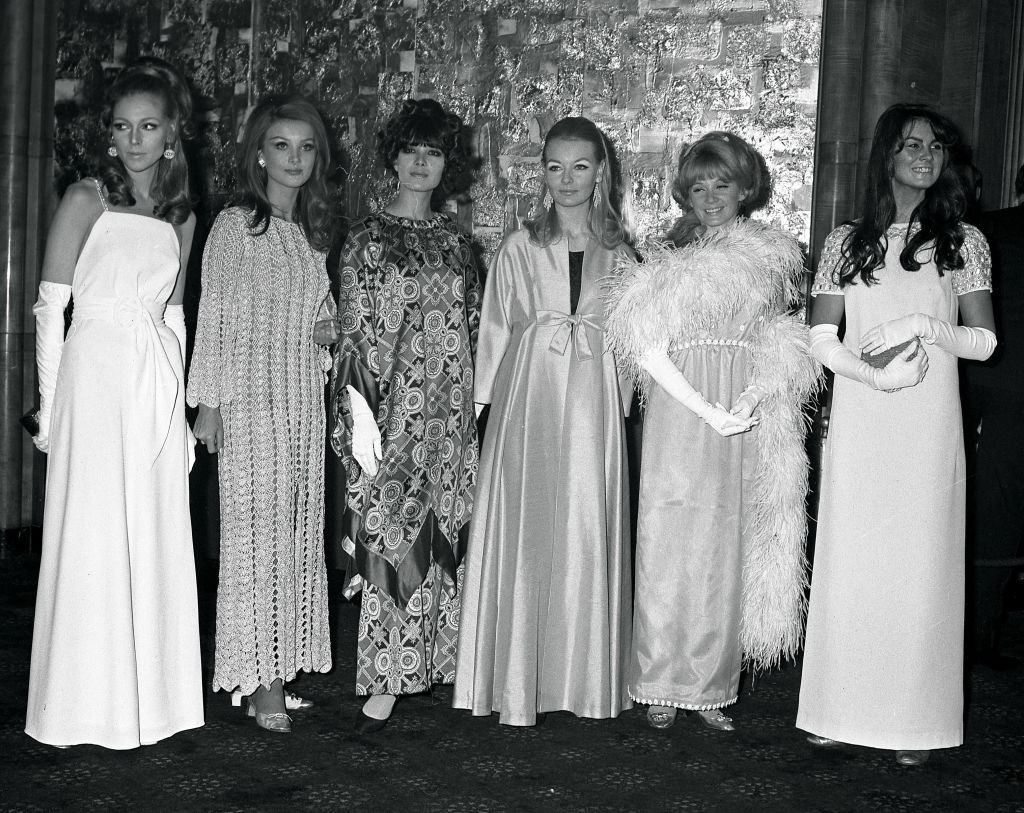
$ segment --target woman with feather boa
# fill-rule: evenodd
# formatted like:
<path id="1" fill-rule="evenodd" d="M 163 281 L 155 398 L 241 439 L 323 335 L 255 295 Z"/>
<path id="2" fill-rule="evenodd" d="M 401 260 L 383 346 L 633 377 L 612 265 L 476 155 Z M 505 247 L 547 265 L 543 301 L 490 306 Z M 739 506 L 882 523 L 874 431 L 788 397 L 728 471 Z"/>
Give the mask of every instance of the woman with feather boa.
<path id="1" fill-rule="evenodd" d="M 803 269 L 801 249 L 793 236 L 742 216 L 766 203 L 771 183 L 762 157 L 733 133 L 711 132 L 683 153 L 672 194 L 687 213 L 669 235 L 669 243 L 647 250 L 644 264 L 625 262 L 610 285 L 607 330 L 614 351 L 635 370 L 646 405 L 636 561 L 634 626 L 627 688 L 633 700 L 649 705 L 647 719 L 655 729 L 672 726 L 678 709 L 697 710 L 705 724 L 720 730 L 733 730 L 732 720 L 720 710 L 736 701 L 741 667 L 768 668 L 793 655 L 800 644 L 805 605 L 805 500 L 808 467 L 803 443 L 806 426 L 802 406 L 818 386 L 820 368 L 808 353 L 807 327 L 790 311 L 799 300 Z"/>

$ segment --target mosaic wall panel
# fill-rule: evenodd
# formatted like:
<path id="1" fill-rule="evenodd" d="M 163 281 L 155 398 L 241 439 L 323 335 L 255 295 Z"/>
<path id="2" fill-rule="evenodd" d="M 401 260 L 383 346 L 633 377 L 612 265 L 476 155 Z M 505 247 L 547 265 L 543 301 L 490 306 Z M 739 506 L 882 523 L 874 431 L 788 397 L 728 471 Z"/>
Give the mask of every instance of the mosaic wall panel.
<path id="1" fill-rule="evenodd" d="M 339 197 L 351 217 L 378 206 L 390 193 L 388 182 L 373 160 L 373 136 L 398 102 L 409 95 L 435 97 L 473 125 L 482 168 L 469 200 L 457 204 L 458 217 L 490 253 L 503 233 L 531 215 L 539 187 L 539 154 L 543 134 L 561 115 L 585 115 L 597 121 L 615 141 L 627 180 L 629 211 L 638 238 L 660 231 L 678 214 L 668 190 L 682 145 L 712 128 L 740 132 L 766 156 L 776 189 L 765 216 L 807 240 L 822 0 L 375 0 L 260 0 L 254 21 L 250 0 L 180 0 L 138 3 L 121 0 L 65 0 L 59 38 L 57 157 L 63 183 L 87 171 L 89 150 L 96 144 L 96 114 L 104 78 L 136 53 L 157 53 L 185 68 L 202 103 L 195 147 L 203 173 L 197 184 L 209 201 L 231 187 L 236 136 L 250 100 L 266 90 L 296 89 L 318 98 L 339 143 Z"/>

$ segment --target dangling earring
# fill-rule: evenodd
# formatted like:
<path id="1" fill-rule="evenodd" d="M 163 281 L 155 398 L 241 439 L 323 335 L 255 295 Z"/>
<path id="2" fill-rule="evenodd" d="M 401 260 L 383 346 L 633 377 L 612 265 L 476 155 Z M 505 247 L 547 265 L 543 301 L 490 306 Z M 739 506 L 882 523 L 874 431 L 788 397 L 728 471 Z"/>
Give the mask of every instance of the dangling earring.
<path id="1" fill-rule="evenodd" d="M 173 159 L 176 153 L 174 149 L 167 143 L 163 152 L 163 157 L 168 160 Z"/>
<path id="2" fill-rule="evenodd" d="M 117 149 L 113 142 L 113 139 L 111 139 L 111 143 L 107 150 L 108 155 L 113 158 L 117 157 L 118 154 Z"/>
<path id="3" fill-rule="evenodd" d="M 262 155 L 259 155 L 257 161 L 258 165 L 262 168 L 265 168 L 266 164 L 265 160 Z"/>

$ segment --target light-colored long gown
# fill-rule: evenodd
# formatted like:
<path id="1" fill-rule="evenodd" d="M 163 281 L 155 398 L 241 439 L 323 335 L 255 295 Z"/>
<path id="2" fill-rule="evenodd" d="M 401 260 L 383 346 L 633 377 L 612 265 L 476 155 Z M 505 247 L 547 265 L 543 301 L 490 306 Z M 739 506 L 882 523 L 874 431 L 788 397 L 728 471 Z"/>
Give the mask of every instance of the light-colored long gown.
<path id="1" fill-rule="evenodd" d="M 497 711 L 503 724 L 532 725 L 538 712 L 565 710 L 591 718 L 613 717 L 629 706 L 624 674 L 630 639 L 631 601 L 628 494 L 622 401 L 632 399 L 631 381 L 621 393 L 618 368 L 604 342 L 601 282 L 627 248 L 609 251 L 592 239 L 585 252 L 577 313 L 570 315 L 569 250 L 564 239 L 542 249 L 522 229 L 507 237 L 494 259 L 485 290 L 477 359 L 475 401 L 492 404 L 483 446 L 475 510 L 471 525 L 461 617 L 454 705 L 482 716 Z"/>
<path id="2" fill-rule="evenodd" d="M 249 693 L 278 679 L 291 680 L 299 671 L 327 672 L 331 667 L 326 568 L 323 556 L 325 419 L 323 391 L 327 353 L 314 344 L 311 331 L 329 287 L 324 253 L 312 248 L 300 225 L 272 217 L 264 234 L 252 235 L 246 210 L 231 207 L 218 216 L 204 250 L 201 303 L 188 387 L 189 403 L 220 407 L 225 433 L 219 460 L 221 549 L 213 688 Z"/>
<path id="3" fill-rule="evenodd" d="M 817 533 L 797 726 L 814 734 L 854 744 L 889 749 L 930 749 L 961 745 L 963 737 L 963 664 L 965 467 L 956 357 L 934 345 L 927 345 L 929 370 L 920 384 L 889 394 L 837 375 L 823 463 Z M 845 345 L 857 354 L 861 334 L 880 323 L 917 311 L 956 324 L 959 294 L 992 288 L 988 250 L 980 231 L 965 225 L 965 268 L 940 275 L 930 260 L 914 273 L 899 266 L 899 253 L 905 245 L 906 225 L 893 225 L 887 233 L 889 243 L 884 267 L 876 271 L 877 285 L 852 284 L 840 289 L 830 277 L 840 261 L 839 248 L 850 227 L 839 227 L 826 241 L 813 293 L 845 296 Z"/>
<path id="4" fill-rule="evenodd" d="M 74 319 L 63 349 L 54 398 L 48 460 L 42 551 L 33 638 L 26 733 L 53 746 L 89 743 L 122 750 L 137 747 L 204 724 L 196 591 L 188 497 L 188 472 L 193 459 L 192 438 L 185 421 L 182 352 L 175 334 L 163 323 L 163 311 L 178 276 L 180 251 L 177 234 L 170 223 L 134 214 L 103 210 L 81 252 L 73 277 Z"/>

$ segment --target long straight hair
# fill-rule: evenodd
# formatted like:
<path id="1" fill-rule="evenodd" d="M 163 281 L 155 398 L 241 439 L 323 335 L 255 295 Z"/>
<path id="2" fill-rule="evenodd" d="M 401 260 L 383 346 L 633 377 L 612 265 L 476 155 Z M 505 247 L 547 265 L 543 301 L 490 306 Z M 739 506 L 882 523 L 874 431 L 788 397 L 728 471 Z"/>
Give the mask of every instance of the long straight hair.
<path id="1" fill-rule="evenodd" d="M 588 221 L 589 232 L 606 248 L 613 249 L 628 240 L 628 232 L 623 222 L 622 205 L 622 185 L 618 159 L 613 146 L 607 136 L 589 119 L 582 117 L 566 117 L 555 123 L 547 133 L 542 153 L 542 164 L 546 164 L 549 144 L 555 140 L 576 140 L 588 142 L 593 149 L 595 158 L 600 167 L 597 186 L 591 200 Z M 542 180 L 540 198 L 541 213 L 535 218 L 525 224 L 531 239 L 544 248 L 561 238 L 562 230 L 554 202 L 549 206 L 544 206 L 547 187 L 546 178 Z"/>
<path id="2" fill-rule="evenodd" d="M 313 170 L 307 182 L 299 189 L 295 206 L 295 219 L 311 245 L 321 251 L 328 251 L 333 243 L 334 223 L 331 200 L 327 186 L 327 180 L 331 159 L 328 135 L 322 118 L 313 103 L 300 95 L 272 95 L 261 100 L 252 111 L 246 123 L 237 163 L 237 187 L 233 200 L 235 204 L 252 212 L 248 224 L 253 235 L 261 235 L 268 229 L 272 215 L 272 206 L 267 195 L 267 170 L 259 165 L 258 155 L 268 130 L 275 122 L 285 120 L 306 122 L 312 127 L 317 154 Z"/>
<path id="3" fill-rule="evenodd" d="M 959 131 L 953 122 L 928 106 L 912 104 L 895 104 L 882 113 L 876 125 L 868 163 L 867 184 L 861 216 L 845 239 L 841 250 L 842 260 L 837 270 L 837 282 L 841 285 L 854 284 L 858 278 L 867 286 L 877 282 L 873 272 L 884 264 L 887 245 L 886 231 L 895 222 L 896 207 L 892 186 L 896 154 L 902 150 L 915 121 L 927 122 L 944 148 L 941 172 L 911 215 L 909 223 L 921 226 L 911 236 L 900 255 L 900 264 L 907 271 L 917 271 L 922 267 L 916 256 L 920 250 L 933 243 L 935 262 L 940 276 L 947 270 L 962 268 L 965 263 L 960 251 L 964 238 L 961 222 L 967 208 L 967 198 L 959 178 L 950 161 L 950 153 L 961 141 Z"/>
<path id="4" fill-rule="evenodd" d="M 154 216 L 177 226 L 187 220 L 191 211 L 187 162 L 182 148 L 181 137 L 191 110 L 190 104 L 184 109 L 183 99 L 190 98 L 188 88 L 175 69 L 165 62 L 161 71 L 153 70 L 151 60 L 131 65 L 123 69 L 106 94 L 106 101 L 101 117 L 104 128 L 109 132 L 112 124 L 114 107 L 119 101 L 132 96 L 150 96 L 158 102 L 170 124 L 172 138 L 167 145 L 175 151 L 172 158 L 161 157 L 158 161 L 149 194 L 154 202 Z M 136 202 L 129 173 L 119 156 L 109 156 L 105 149 L 100 161 L 99 175 L 108 200 L 116 206 L 133 206 Z"/>

